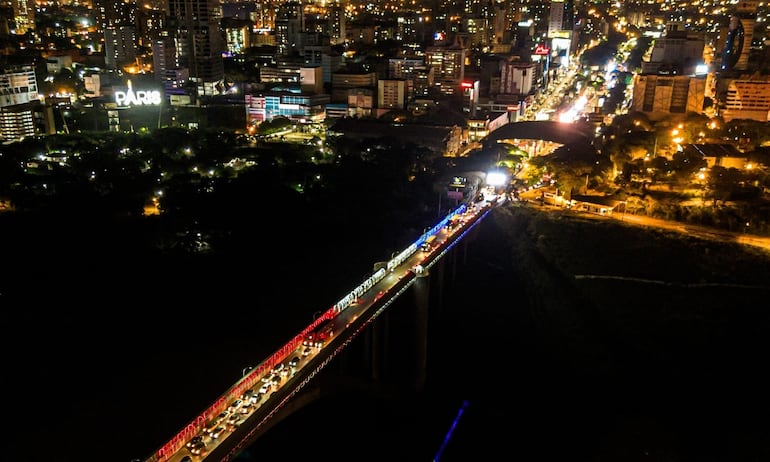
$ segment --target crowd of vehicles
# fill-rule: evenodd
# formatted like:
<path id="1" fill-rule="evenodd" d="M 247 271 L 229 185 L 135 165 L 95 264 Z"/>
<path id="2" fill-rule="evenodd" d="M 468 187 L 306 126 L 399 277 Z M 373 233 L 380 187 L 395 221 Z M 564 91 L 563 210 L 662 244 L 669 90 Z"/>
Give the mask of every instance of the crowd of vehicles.
<path id="1" fill-rule="evenodd" d="M 359 298 L 393 272 L 419 250 L 430 252 L 440 247 L 445 241 L 439 241 L 439 233 L 445 230 L 452 232 L 466 222 L 467 213 L 475 214 L 479 210 L 475 204 L 470 210 L 463 203 L 417 240 L 388 262 L 387 267 L 377 270 L 340 301 L 319 316 L 316 320 L 259 366 L 246 375 L 230 390 L 162 448 L 149 462 L 168 460 L 180 447 L 186 447 L 190 454 L 202 457 L 229 433 L 234 431 L 287 380 L 292 377 L 313 354 L 326 346 L 335 335 L 335 321 L 340 313 L 359 302 Z M 371 299 L 375 302 L 391 291 L 403 290 L 409 278 L 399 277 L 395 284 L 386 289 L 381 290 Z M 416 272 L 419 264 L 407 270 Z"/>
<path id="2" fill-rule="evenodd" d="M 293 356 L 289 361 L 276 364 L 268 373 L 263 376 L 258 384 L 242 393 L 239 397 L 229 403 L 226 409 L 205 424 L 200 432 L 191 438 L 185 445 L 190 455 L 197 456 L 203 456 L 210 451 L 217 440 L 221 440 L 226 434 L 235 431 L 261 403 L 273 392 L 277 389 L 284 380 L 294 375 L 299 367 L 301 359 L 307 356 L 303 351 L 321 348 L 320 344 L 316 347 L 298 347 L 297 355 Z M 325 328 L 331 324 L 324 324 L 324 328 L 318 332 L 331 332 Z"/>

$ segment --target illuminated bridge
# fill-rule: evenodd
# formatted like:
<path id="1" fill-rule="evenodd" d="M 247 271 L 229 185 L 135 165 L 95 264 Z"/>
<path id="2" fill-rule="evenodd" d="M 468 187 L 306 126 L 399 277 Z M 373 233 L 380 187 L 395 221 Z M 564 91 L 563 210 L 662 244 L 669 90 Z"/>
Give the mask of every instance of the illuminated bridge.
<path id="1" fill-rule="evenodd" d="M 187 456 L 195 455 L 197 460 L 224 462 L 232 460 L 274 424 L 297 407 L 307 386 L 331 360 L 339 354 L 362 332 L 377 328 L 376 324 L 368 328 L 397 298 L 428 275 L 430 269 L 480 223 L 502 198 L 495 198 L 472 205 L 461 204 L 389 261 L 376 264 L 374 272 L 330 308 L 320 314 L 314 321 L 250 371 L 150 456 L 146 458 L 146 462 L 180 462 Z M 427 293 L 418 298 L 417 309 L 418 325 L 427 330 L 427 322 L 420 322 L 418 318 L 427 319 Z M 417 345 L 414 361 L 424 367 L 427 347 Z M 415 381 L 418 385 L 425 380 L 423 367 L 417 367 Z"/>

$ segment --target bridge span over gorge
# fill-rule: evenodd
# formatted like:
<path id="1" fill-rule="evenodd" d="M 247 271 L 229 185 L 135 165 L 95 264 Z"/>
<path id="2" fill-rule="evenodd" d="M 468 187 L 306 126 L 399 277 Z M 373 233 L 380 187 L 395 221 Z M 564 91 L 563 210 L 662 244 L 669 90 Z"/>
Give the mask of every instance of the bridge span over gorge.
<path id="1" fill-rule="evenodd" d="M 460 204 L 414 241 L 387 261 L 375 264 L 374 272 L 331 307 L 320 314 L 310 325 L 294 335 L 282 346 L 251 370 L 221 395 L 214 402 L 147 458 L 144 462 L 185 462 L 192 454 L 196 461 L 228 462 L 235 459 L 241 451 L 292 410 L 306 385 L 315 378 L 328 363 L 350 345 L 354 338 L 378 328 L 374 321 L 401 295 L 411 288 L 420 292 L 415 298 L 421 300 L 415 307 L 415 317 L 427 318 L 428 300 L 427 281 L 431 268 L 439 262 L 473 230 L 493 208 L 505 200 L 504 196 L 496 196 L 485 201 Z M 425 350 L 418 346 L 413 363 L 424 362 Z M 422 332 L 417 334 L 424 339 L 428 332 Z M 419 323 L 427 328 L 425 321 Z M 425 379 L 418 377 L 415 382 Z"/>

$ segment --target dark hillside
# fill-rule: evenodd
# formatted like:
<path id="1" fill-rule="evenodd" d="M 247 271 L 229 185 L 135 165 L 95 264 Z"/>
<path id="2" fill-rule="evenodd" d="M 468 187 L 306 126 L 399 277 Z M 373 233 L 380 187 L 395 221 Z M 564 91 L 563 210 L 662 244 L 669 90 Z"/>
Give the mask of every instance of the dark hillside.
<path id="1" fill-rule="evenodd" d="M 484 224 L 471 254 L 456 301 L 454 324 L 444 332 L 470 331 L 479 336 L 480 351 L 451 350 L 451 334 L 445 350 L 485 371 L 506 371 L 511 379 L 490 391 L 488 382 L 481 379 L 474 404 L 478 413 L 468 412 L 467 426 L 458 431 L 456 459 L 448 449 L 446 460 L 466 460 L 474 452 L 497 454 L 512 450 L 526 458 L 549 460 L 568 456 L 572 460 L 636 460 L 645 455 L 663 460 L 769 460 L 770 426 L 765 418 L 770 407 L 765 391 L 770 383 L 761 368 L 770 349 L 770 313 L 767 309 L 770 292 L 770 258 L 751 249 L 563 215 L 543 213 L 524 208 L 499 208 Z M 485 352 L 500 351 L 499 355 L 485 356 Z"/>
<path id="2" fill-rule="evenodd" d="M 506 206 L 499 208 L 485 220 L 471 244 L 467 264 L 458 271 L 429 335 L 428 388 L 418 396 L 399 396 L 385 403 L 381 397 L 345 395 L 307 410 L 258 441 L 244 457 L 248 462 L 288 447 L 297 459 L 310 457 L 344 431 L 346 449 L 335 460 L 423 461 L 440 456 L 440 462 L 483 460 L 591 461 L 646 460 L 749 461 L 770 460 L 767 385 L 762 367 L 770 347 L 770 314 L 764 309 L 770 288 L 770 259 L 751 250 L 615 224 Z M 468 404 L 444 447 L 444 437 L 465 400 Z M 307 427 L 322 418 L 326 425 Z"/>

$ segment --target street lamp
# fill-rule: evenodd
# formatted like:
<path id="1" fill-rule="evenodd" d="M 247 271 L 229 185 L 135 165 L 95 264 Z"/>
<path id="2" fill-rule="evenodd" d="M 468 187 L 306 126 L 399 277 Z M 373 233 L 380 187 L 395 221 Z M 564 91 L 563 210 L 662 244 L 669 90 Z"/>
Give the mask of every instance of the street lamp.
<path id="1" fill-rule="evenodd" d="M 487 173 L 486 178 L 486 182 L 488 185 L 496 187 L 505 185 L 508 176 L 504 173 L 499 171 L 492 171 Z"/>
<path id="2" fill-rule="evenodd" d="M 242 369 L 242 377 L 244 377 L 248 374 L 247 373 L 254 369 L 254 366 L 247 366 Z"/>

